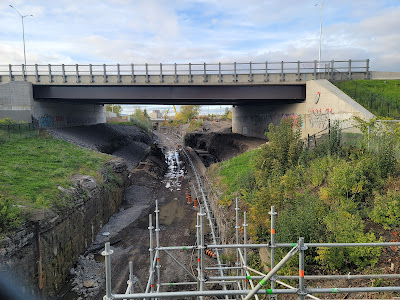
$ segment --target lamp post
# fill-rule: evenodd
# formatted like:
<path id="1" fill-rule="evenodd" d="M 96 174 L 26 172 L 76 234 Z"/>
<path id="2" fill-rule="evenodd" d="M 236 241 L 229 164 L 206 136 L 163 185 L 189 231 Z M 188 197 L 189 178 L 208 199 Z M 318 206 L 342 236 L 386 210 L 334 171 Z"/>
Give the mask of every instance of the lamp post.
<path id="1" fill-rule="evenodd" d="M 25 17 L 29 17 L 29 16 L 33 17 L 33 15 L 22 15 L 16 8 L 11 5 L 8 5 L 12 8 L 20 15 L 22 22 L 23 36 L 23 40 L 24 56 L 24 64 L 26 69 L 26 55 L 25 46 L 24 29 L 24 19 Z"/>
<path id="2" fill-rule="evenodd" d="M 322 11 L 324 3 L 325 0 L 323 0 L 321 4 L 320 5 L 321 9 L 320 16 L 320 33 L 319 50 L 319 55 L 318 60 L 320 63 L 321 59 L 321 49 L 322 33 Z M 314 5 L 316 6 L 319 4 Z"/>

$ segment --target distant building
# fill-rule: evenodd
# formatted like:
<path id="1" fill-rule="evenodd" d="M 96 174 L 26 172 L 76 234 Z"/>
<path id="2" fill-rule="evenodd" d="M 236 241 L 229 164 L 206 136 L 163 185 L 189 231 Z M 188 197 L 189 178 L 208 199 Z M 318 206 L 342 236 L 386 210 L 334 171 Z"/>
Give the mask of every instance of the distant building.
<path id="1" fill-rule="evenodd" d="M 149 117 L 152 119 L 159 119 L 163 118 L 162 114 L 160 110 L 153 110 L 150 114 L 149 112 Z"/>

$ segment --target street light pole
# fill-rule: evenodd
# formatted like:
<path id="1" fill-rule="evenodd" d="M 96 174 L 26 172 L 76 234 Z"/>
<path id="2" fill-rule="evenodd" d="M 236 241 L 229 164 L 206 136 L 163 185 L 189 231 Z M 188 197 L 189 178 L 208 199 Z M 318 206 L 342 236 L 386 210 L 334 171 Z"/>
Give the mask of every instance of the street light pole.
<path id="1" fill-rule="evenodd" d="M 33 17 L 33 15 L 22 15 L 16 8 L 11 5 L 8 5 L 12 8 L 20 15 L 22 22 L 23 39 L 24 58 L 24 64 L 26 68 L 26 53 L 25 46 L 24 29 L 24 18 L 29 16 Z"/>
<path id="2" fill-rule="evenodd" d="M 319 63 L 321 60 L 321 50 L 322 34 L 322 11 L 324 3 L 325 0 L 323 0 L 321 4 L 320 5 L 321 9 L 320 18 L 320 33 L 319 50 Z"/>

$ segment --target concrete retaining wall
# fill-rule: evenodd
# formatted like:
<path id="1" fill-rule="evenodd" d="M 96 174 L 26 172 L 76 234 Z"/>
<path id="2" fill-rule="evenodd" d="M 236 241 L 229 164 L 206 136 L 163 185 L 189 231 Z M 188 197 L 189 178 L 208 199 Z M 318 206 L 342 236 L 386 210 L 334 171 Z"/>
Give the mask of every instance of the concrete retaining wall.
<path id="1" fill-rule="evenodd" d="M 339 120 L 341 128 L 348 128 L 354 126 L 352 119 L 355 116 L 365 119 L 373 118 L 373 114 L 367 110 L 328 81 L 324 79 L 322 80 L 312 80 L 306 82 L 306 99 L 303 103 L 285 104 L 277 104 L 250 106 L 237 106 L 233 108 L 232 130 L 233 132 L 255 137 L 265 138 L 265 133 L 270 123 L 277 125 L 282 118 L 290 118 L 297 122 L 301 123 L 303 137 L 316 133 L 327 127 L 329 121 Z"/>
<path id="2" fill-rule="evenodd" d="M 33 91 L 31 83 L 22 81 L 23 82 L 13 82 L 0 85 L 0 119 L 8 118 L 29 123 L 33 121 L 39 128 L 60 127 L 67 127 L 85 125 L 92 125 L 106 122 L 105 110 L 105 106 L 92 104 L 80 104 L 56 102 L 36 101 L 41 99 L 33 99 Z"/>

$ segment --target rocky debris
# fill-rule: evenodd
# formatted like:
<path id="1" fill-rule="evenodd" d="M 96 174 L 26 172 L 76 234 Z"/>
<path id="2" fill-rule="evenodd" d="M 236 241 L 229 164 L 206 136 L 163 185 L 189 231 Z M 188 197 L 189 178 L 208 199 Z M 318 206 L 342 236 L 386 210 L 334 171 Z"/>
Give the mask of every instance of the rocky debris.
<path id="1" fill-rule="evenodd" d="M 99 291 L 101 286 L 105 284 L 104 268 L 104 264 L 96 261 L 93 254 L 90 254 L 86 256 L 80 256 L 76 268 L 71 268 L 70 273 L 73 277 L 71 284 L 73 286 L 72 290 L 78 294 L 82 299 L 92 299 Z"/>

